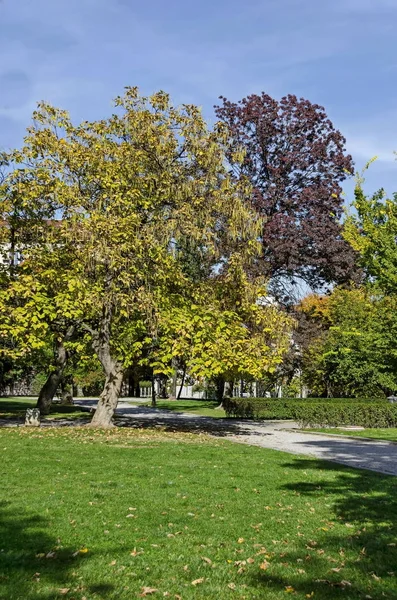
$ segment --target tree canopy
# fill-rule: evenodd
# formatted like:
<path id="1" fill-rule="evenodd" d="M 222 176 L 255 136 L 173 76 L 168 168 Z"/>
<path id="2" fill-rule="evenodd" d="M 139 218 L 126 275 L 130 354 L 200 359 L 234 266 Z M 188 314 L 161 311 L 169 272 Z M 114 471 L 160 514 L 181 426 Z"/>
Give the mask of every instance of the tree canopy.
<path id="1" fill-rule="evenodd" d="M 343 210 L 342 183 L 353 171 L 353 160 L 345 151 L 345 140 L 327 117 L 323 107 L 289 94 L 278 101 L 263 93 L 251 95 L 235 103 L 221 97 L 222 104 L 216 107 L 216 114 L 229 127 L 232 142 L 228 151 L 228 159 L 235 178 L 247 177 L 253 186 L 252 205 L 264 219 L 262 235 L 263 255 L 259 263 L 259 271 L 275 281 L 301 278 L 315 288 L 325 282 L 348 281 L 353 276 L 354 253 L 351 247 L 343 238 L 341 220 Z M 241 148 L 245 150 L 244 162 L 235 161 L 235 151 Z"/>
<path id="2" fill-rule="evenodd" d="M 275 333 L 271 348 L 278 338 L 281 346 L 262 355 L 256 344 L 265 349 L 264 338 L 247 336 L 249 311 L 258 322 L 258 306 L 252 301 L 243 311 L 223 306 L 218 292 L 237 263 L 243 272 L 258 255 L 261 222 L 246 202 L 251 189 L 244 178 L 236 180 L 227 173 L 225 157 L 229 142 L 227 127 L 219 123 L 210 131 L 196 106 L 173 107 L 167 94 L 160 92 L 149 98 L 140 96 L 136 88 L 127 88 L 124 96 L 116 99 L 114 114 L 107 119 L 74 125 L 67 112 L 42 103 L 34 114 L 34 125 L 29 128 L 23 148 L 10 153 L 6 160 L 14 166 L 2 186 L 2 212 L 11 215 L 15 206 L 30 207 L 25 220 L 35 234 L 34 240 L 23 244 L 23 260 L 14 273 L 4 270 L 7 281 L 0 311 L 13 334 L 19 333 L 22 350 L 30 349 L 52 331 L 55 341 L 67 341 L 76 332 L 89 338 L 106 376 L 105 386 L 93 420 L 95 425 L 108 425 L 116 406 L 125 369 L 137 360 L 158 361 L 159 348 L 170 342 L 166 324 L 172 321 L 172 308 L 167 299 L 186 309 L 184 313 L 188 328 L 201 331 L 194 306 L 198 306 L 202 315 L 204 305 L 213 306 L 210 328 L 190 340 L 192 357 L 208 332 L 210 344 L 218 344 L 219 336 L 213 332 L 226 326 L 229 335 L 228 361 L 235 366 L 243 347 L 232 342 L 242 339 L 252 359 L 248 369 L 255 373 L 273 364 L 275 355 L 280 361 L 285 337 Z M 201 359 L 201 370 L 217 372 L 223 356 Z M 269 333 L 288 321 L 268 314 L 269 319 L 261 318 Z M 24 319 L 16 319 L 18 311 L 23 313 Z M 184 339 L 184 333 L 176 328 L 175 332 Z M 245 288 L 254 285 L 247 278 Z M 5 216 L 8 232 L 10 218 Z"/>

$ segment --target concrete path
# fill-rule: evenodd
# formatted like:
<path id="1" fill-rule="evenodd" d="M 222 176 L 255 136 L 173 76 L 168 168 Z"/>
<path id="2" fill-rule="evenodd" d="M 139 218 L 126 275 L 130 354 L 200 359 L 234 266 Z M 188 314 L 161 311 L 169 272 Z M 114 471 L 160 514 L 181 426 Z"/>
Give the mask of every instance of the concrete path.
<path id="1" fill-rule="evenodd" d="M 297 424 L 290 421 L 240 421 L 233 419 L 217 419 L 184 413 L 180 413 L 140 406 L 131 406 L 127 401 L 121 400 L 118 406 L 117 415 L 120 419 L 119 424 L 138 426 L 160 426 L 170 430 L 200 431 L 216 436 L 225 437 L 233 441 L 291 453 L 309 456 L 320 459 L 328 460 L 353 467 L 367 469 L 387 474 L 397 475 L 397 444 L 382 441 L 346 438 L 320 434 L 304 433 L 299 430 Z M 96 400 L 76 400 L 75 404 L 95 408 Z"/>

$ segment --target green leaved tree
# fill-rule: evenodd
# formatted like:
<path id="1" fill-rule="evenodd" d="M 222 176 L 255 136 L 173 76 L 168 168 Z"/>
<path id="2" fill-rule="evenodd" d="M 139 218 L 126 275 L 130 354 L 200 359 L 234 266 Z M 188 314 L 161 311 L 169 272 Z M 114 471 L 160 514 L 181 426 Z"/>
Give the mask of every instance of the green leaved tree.
<path id="1" fill-rule="evenodd" d="M 226 128 L 219 124 L 210 132 L 196 106 L 188 105 L 174 109 L 167 94 L 160 92 L 149 98 L 139 96 L 137 88 L 127 88 L 124 96 L 116 99 L 116 111 L 109 119 L 74 125 L 66 112 L 43 103 L 34 114 L 34 124 L 28 131 L 23 148 L 10 154 L 6 159 L 16 167 L 7 179 L 7 198 L 17 196 L 27 205 L 34 206 L 39 217 L 43 206 L 60 221 L 46 230 L 47 237 L 23 249 L 26 277 L 35 277 L 31 287 L 46 297 L 51 296 L 50 321 L 57 311 L 76 328 L 87 333 L 106 376 L 105 385 L 92 423 L 97 426 L 109 426 L 116 407 L 125 369 L 142 356 L 152 356 L 158 345 L 163 298 L 173 295 L 181 303 L 204 302 L 197 295 L 186 265 L 175 248 L 188 238 L 211 271 L 221 266 L 225 274 L 236 256 L 245 265 L 258 253 L 258 235 L 262 224 L 246 206 L 247 188 L 244 181 L 234 182 L 225 169 Z M 42 332 L 35 339 L 47 334 L 48 320 L 37 299 L 32 298 L 30 318 L 23 325 L 25 332 L 36 317 Z M 19 274 L 16 282 L 9 281 L 8 293 L 16 287 L 20 296 L 30 283 Z M 53 296 L 47 293 L 55 281 Z M 27 348 L 34 342 L 28 339 Z"/>

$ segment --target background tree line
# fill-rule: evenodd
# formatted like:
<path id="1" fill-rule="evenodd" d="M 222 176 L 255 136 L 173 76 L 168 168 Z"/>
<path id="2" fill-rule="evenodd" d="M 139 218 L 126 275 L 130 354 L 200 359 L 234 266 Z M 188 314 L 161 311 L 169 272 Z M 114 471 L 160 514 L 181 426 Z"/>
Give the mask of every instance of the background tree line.
<path id="1" fill-rule="evenodd" d="M 395 198 L 385 202 L 381 193 L 367 200 L 358 179 L 356 193 L 357 216 L 343 222 L 342 182 L 354 172 L 352 160 L 345 150 L 345 140 L 328 119 L 323 108 L 291 95 L 277 101 L 263 93 L 233 103 L 223 98 L 215 110 L 219 121 L 210 130 L 196 105 L 173 106 L 166 92 L 143 98 L 136 88 L 126 88 L 124 96 L 116 98 L 114 113 L 104 120 L 74 124 L 67 112 L 41 102 L 21 148 L 2 154 L 1 207 L 0 336 L 2 381 L 30 372 L 47 372 L 37 406 L 46 414 L 60 383 L 90 377 L 104 386 L 93 424 L 110 425 L 126 373 L 136 382 L 142 374 L 165 381 L 178 370 L 198 380 L 211 379 L 216 384 L 219 399 L 237 378 L 256 379 L 265 387 L 281 380 L 291 383 L 298 370 L 311 390 L 324 395 L 394 390 L 394 367 L 391 358 L 395 241 L 393 237 Z M 297 303 L 296 290 L 301 282 L 313 290 L 333 290 Z M 380 230 L 388 247 L 382 260 L 378 256 Z"/>

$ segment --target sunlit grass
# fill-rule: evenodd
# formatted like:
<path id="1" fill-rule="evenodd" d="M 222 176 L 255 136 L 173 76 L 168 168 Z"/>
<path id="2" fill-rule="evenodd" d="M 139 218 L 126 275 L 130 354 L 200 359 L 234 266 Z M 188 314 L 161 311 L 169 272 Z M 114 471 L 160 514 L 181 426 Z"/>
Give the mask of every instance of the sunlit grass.
<path id="1" fill-rule="evenodd" d="M 307 430 L 310 431 L 331 434 L 345 435 L 357 437 L 363 437 L 383 440 L 397 442 L 397 428 L 383 428 L 365 429 L 359 430 L 351 429 L 329 428 L 315 428 Z"/>
<path id="2" fill-rule="evenodd" d="M 223 418 L 227 416 L 224 410 L 216 407 L 220 406 L 218 401 L 206 400 L 198 400 L 182 399 L 180 400 L 157 400 L 156 404 L 157 408 L 177 412 L 186 412 L 195 415 L 208 416 L 216 418 Z M 149 399 L 147 404 L 147 406 L 151 406 Z"/>
<path id="3" fill-rule="evenodd" d="M 0 430 L 1 466 L 0 597 L 8 600 L 107 599 L 128 600 L 142 596 L 190 599 L 286 599 L 332 599 L 396 598 L 397 591 L 395 572 L 397 561 L 397 478 L 349 469 L 333 464 L 194 434 L 168 433 L 162 430 L 119 429 L 103 432 L 84 428 L 36 429 L 17 428 Z"/>

